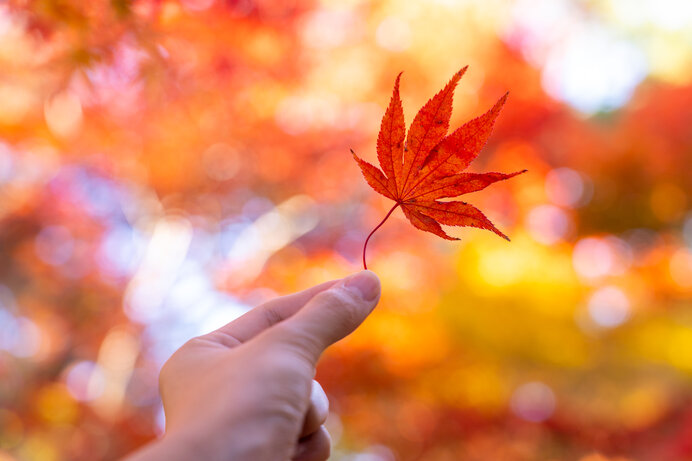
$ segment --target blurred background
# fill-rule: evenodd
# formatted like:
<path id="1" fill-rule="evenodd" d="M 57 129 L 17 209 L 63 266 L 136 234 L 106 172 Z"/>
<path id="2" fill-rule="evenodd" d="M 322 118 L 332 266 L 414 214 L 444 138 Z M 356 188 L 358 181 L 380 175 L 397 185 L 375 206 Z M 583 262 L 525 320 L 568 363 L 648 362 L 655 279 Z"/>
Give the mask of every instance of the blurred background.
<path id="1" fill-rule="evenodd" d="M 362 328 L 327 354 L 317 373 L 333 404 L 329 423 L 336 461 L 692 460 L 692 3 L 688 0 L 432 0 L 428 1 L 306 0 L 3 0 L 0 9 L 0 461 L 114 460 L 161 433 L 164 422 L 157 390 L 158 368 L 182 342 L 230 321 L 265 300 L 359 270 L 363 240 L 391 206 L 367 186 L 350 155 L 349 147 L 373 162 L 376 136 L 397 73 L 404 71 L 401 90 L 407 121 L 461 66 L 470 65 L 456 92 L 452 128 L 485 111 L 507 90 L 511 96 L 484 151 L 471 168 L 475 171 L 514 171 L 527 168 L 529 173 L 467 197 L 513 239 L 510 244 L 489 232 L 465 227 L 449 231 L 463 240 L 451 243 L 412 228 L 398 210 L 370 243 L 368 261 L 384 282 L 383 302 Z"/>

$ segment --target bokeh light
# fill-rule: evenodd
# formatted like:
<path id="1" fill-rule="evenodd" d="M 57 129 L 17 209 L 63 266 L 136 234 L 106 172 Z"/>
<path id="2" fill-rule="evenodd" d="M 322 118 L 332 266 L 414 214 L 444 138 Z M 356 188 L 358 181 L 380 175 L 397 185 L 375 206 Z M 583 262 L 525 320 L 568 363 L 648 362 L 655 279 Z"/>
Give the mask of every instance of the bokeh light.
<path id="1" fill-rule="evenodd" d="M 553 391 L 546 385 L 540 382 L 530 382 L 520 385 L 514 392 L 511 401 L 511 407 L 514 413 L 519 417 L 527 421 L 534 422 L 541 422 L 549 418 L 555 410 L 556 403 Z"/>
<path id="2" fill-rule="evenodd" d="M 618 288 L 609 286 L 598 289 L 590 298 L 588 302 L 588 309 L 593 321 L 601 327 L 610 328 L 618 326 L 626 321 L 630 315 L 630 304 L 626 295 Z"/>

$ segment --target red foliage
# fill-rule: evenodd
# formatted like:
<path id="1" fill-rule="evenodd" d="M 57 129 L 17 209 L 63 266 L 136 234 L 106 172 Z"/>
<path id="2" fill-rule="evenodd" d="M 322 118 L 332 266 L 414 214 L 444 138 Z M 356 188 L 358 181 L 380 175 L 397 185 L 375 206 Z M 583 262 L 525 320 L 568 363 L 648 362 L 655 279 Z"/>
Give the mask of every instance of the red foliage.
<path id="1" fill-rule="evenodd" d="M 466 123 L 448 135 L 454 89 L 468 67 L 464 67 L 454 75 L 447 85 L 423 106 L 416 116 L 406 136 L 403 108 L 399 94 L 400 73 L 395 82 L 392 98 L 382 121 L 377 143 L 377 154 L 382 171 L 375 166 L 361 159 L 352 151 L 354 158 L 360 167 L 367 182 L 375 191 L 396 202 L 394 206 L 383 220 L 366 239 L 363 251 L 363 264 L 366 269 L 365 251 L 369 238 L 399 206 L 413 226 L 448 240 L 459 240 L 450 236 L 442 229 L 441 225 L 468 226 L 490 230 L 508 240 L 479 209 L 465 202 L 438 200 L 454 197 L 481 190 L 493 183 L 513 177 L 527 170 L 511 173 L 462 173 L 478 155 L 488 139 L 496 119 L 507 98 L 507 93 L 485 114 Z"/>

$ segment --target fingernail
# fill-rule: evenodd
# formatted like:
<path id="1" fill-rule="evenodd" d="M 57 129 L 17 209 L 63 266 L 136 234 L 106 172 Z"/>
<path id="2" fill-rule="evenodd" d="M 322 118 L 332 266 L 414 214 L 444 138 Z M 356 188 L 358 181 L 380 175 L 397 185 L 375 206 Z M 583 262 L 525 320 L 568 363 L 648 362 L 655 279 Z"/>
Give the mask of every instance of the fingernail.
<path id="1" fill-rule="evenodd" d="M 344 283 L 344 287 L 357 291 L 362 298 L 367 301 L 372 301 L 380 294 L 380 283 L 378 277 L 373 272 L 367 271 L 362 271 L 347 278 Z"/>

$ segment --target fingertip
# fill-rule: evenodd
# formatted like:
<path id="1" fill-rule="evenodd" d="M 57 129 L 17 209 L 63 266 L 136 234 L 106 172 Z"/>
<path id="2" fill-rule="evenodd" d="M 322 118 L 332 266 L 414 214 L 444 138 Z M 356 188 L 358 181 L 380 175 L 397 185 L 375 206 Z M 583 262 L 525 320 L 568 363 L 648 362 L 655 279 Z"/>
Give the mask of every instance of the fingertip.
<path id="1" fill-rule="evenodd" d="M 268 332 L 271 338 L 288 345 L 302 357 L 315 365 L 324 350 L 332 344 L 352 333 L 371 313 L 379 300 L 380 292 L 380 280 L 373 272 L 365 270 L 346 277 L 343 281 L 316 295 L 292 317 Z"/>
<path id="2" fill-rule="evenodd" d="M 373 272 L 369 270 L 363 270 L 344 279 L 343 286 L 347 289 L 354 292 L 364 300 L 367 301 L 373 301 L 380 296 L 381 290 L 381 284 L 378 276 Z"/>

